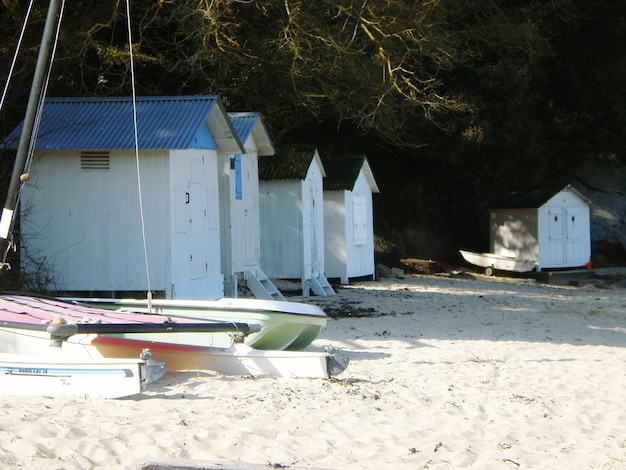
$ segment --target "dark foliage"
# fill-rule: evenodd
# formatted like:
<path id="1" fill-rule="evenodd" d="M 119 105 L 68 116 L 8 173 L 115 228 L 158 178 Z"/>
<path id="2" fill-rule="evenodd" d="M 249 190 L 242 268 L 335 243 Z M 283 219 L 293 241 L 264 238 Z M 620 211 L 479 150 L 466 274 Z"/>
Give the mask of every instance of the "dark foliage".
<path id="1" fill-rule="evenodd" d="M 454 238 L 484 233 L 485 200 L 506 189 L 537 186 L 567 177 L 569 169 L 598 155 L 613 155 L 623 161 L 626 135 L 626 4 L 619 0 L 533 0 L 523 1 L 443 0 L 439 2 L 324 0 L 315 2 L 284 0 L 207 0 L 165 1 L 140 0 L 131 2 L 133 50 L 138 94 L 163 95 L 208 93 L 221 95 L 230 111 L 262 111 L 277 143 L 314 143 L 323 155 L 367 154 L 383 192 L 376 201 L 376 223 L 380 229 L 398 230 L 407 225 L 435 230 Z M 126 95 L 130 93 L 130 64 L 124 2 L 84 0 L 68 3 L 53 72 L 50 95 Z M 22 118 L 45 13 L 45 4 L 34 11 L 16 69 L 13 85 L 3 109 L 0 132 L 5 136 Z M 27 2 L 5 0 L 0 15 L 0 68 L 4 77 L 9 68 Z"/>

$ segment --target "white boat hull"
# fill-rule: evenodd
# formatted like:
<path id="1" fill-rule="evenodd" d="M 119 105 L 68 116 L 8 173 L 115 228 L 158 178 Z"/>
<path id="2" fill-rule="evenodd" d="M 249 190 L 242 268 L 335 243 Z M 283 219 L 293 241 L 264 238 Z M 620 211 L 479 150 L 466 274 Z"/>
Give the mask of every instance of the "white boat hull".
<path id="1" fill-rule="evenodd" d="M 463 250 L 459 250 L 464 259 L 469 263 L 477 266 L 485 268 L 485 274 L 492 275 L 494 270 L 517 272 L 530 272 L 537 268 L 537 262 L 533 260 L 502 256 L 491 253 L 481 253 L 471 252 Z"/>
<path id="2" fill-rule="evenodd" d="M 0 354 L 0 395 L 39 396 L 59 396 L 66 395 L 96 398 L 121 398 L 141 393 L 145 384 L 144 374 L 146 361 L 139 359 L 80 359 L 65 357 L 52 358 L 49 353 L 44 356 L 26 355 Z M 165 372 L 164 364 L 159 377 Z"/>
<path id="3" fill-rule="evenodd" d="M 0 343 L 3 352 L 41 357 L 46 357 L 43 353 L 54 354 L 66 353 L 73 358 L 81 358 L 85 360 L 137 357 L 145 350 L 149 350 L 153 360 L 165 363 L 168 371 L 210 370 L 229 375 L 247 375 L 256 376 L 269 375 L 279 377 L 306 378 L 328 378 L 342 372 L 348 366 L 348 358 L 339 357 L 333 352 L 275 351 L 256 350 L 244 344 L 232 344 L 226 348 L 187 345 L 168 342 L 170 333 L 149 336 L 157 337 L 158 341 L 128 339 L 120 335 L 77 334 L 64 341 L 61 348 L 49 346 L 50 338 L 44 331 L 22 331 L 0 326 Z"/>
<path id="4" fill-rule="evenodd" d="M 342 372 L 348 365 L 348 357 L 338 357 L 334 352 L 317 352 L 258 350 L 241 343 L 236 343 L 225 348 L 179 345 L 170 343 L 132 340 L 102 334 L 93 344 L 104 357 L 122 357 L 127 356 L 140 348 L 148 348 L 155 360 L 167 362 L 168 371 L 210 370 L 229 375 L 269 376 L 295 378 L 328 378 Z"/>

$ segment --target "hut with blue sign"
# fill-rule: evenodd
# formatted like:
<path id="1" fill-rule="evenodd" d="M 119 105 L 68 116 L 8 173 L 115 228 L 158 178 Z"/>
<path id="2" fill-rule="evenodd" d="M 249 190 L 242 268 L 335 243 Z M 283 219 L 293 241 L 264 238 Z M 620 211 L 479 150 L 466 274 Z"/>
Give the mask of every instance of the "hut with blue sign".
<path id="1" fill-rule="evenodd" d="M 270 300 L 285 300 L 283 296 L 261 268 L 261 245 L 259 203 L 259 157 L 271 157 L 275 152 L 271 137 L 262 115 L 257 112 L 228 112 L 231 123 L 244 147 L 244 152 L 231 155 L 220 155 L 219 160 L 221 248 L 222 272 L 225 278 L 224 287 L 226 297 L 238 297 L 238 286 L 244 285 L 258 298 Z"/>
<path id="2" fill-rule="evenodd" d="M 53 290 L 82 294 L 113 295 L 151 291 L 154 295 L 169 298 L 206 299 L 222 297 L 224 286 L 220 255 L 220 224 L 218 162 L 220 156 L 244 154 L 245 150 L 219 97 L 210 96 L 137 97 L 135 109 L 131 98 L 51 98 L 46 100 L 30 169 L 30 183 L 24 186 L 21 195 L 21 269 L 28 273 L 44 270 Z M 134 108 L 136 113 L 137 133 L 134 132 Z M 11 135 L 19 137 L 19 127 Z"/>

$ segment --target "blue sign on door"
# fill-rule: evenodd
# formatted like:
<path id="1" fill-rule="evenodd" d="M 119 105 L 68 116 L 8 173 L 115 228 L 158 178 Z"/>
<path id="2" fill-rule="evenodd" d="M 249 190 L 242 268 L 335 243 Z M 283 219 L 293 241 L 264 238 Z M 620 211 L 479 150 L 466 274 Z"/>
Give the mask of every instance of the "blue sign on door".
<path id="1" fill-rule="evenodd" d="M 234 156 L 234 166 L 235 188 L 235 198 L 241 201 L 242 197 L 242 182 L 241 159 L 241 155 L 238 154 Z"/>

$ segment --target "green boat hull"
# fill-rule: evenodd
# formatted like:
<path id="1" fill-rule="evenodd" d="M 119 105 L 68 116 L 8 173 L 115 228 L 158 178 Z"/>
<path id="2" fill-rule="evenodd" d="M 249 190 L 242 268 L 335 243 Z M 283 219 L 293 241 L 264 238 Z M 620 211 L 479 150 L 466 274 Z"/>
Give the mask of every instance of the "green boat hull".
<path id="1" fill-rule="evenodd" d="M 199 300 L 171 300 L 167 299 L 153 300 L 149 306 L 147 300 L 139 299 L 70 298 L 64 300 L 116 311 L 150 313 L 175 318 L 185 318 L 200 321 L 228 321 L 260 325 L 261 331 L 244 336 L 243 342 L 254 349 L 265 350 L 302 350 L 312 343 L 326 324 L 328 318 L 318 306 L 301 303 L 252 299 L 222 299 L 209 301 Z M 203 346 L 226 347 L 240 339 L 228 333 L 169 333 L 168 341 L 180 344 Z M 118 336 L 128 339 L 140 339 L 146 341 L 157 341 L 157 337 L 151 339 L 149 334 L 139 334 L 125 333 Z"/>

